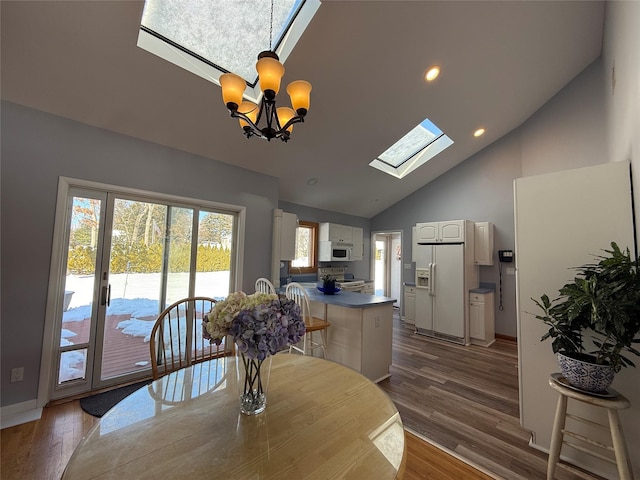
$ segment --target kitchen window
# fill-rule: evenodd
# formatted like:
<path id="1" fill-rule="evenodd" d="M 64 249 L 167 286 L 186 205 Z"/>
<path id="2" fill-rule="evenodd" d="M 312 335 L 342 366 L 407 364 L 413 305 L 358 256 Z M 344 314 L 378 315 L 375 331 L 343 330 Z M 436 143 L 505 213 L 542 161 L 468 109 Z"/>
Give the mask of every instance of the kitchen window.
<path id="1" fill-rule="evenodd" d="M 295 259 L 291 261 L 291 273 L 315 273 L 317 269 L 318 230 L 318 223 L 304 221 L 300 220 L 296 230 Z"/>

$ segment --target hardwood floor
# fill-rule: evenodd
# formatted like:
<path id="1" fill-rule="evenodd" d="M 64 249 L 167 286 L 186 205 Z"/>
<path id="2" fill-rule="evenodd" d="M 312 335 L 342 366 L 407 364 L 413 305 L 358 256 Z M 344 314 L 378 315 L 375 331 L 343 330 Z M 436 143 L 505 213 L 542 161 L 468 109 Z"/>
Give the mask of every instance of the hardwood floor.
<path id="1" fill-rule="evenodd" d="M 500 341 L 490 347 L 464 347 L 416 335 L 396 317 L 394 324 L 393 364 L 390 378 L 380 383 L 395 403 L 409 432 L 406 433 L 407 459 L 403 480 L 432 480 L 545 479 L 546 455 L 528 446 L 529 434 L 518 426 L 517 353 L 515 343 Z M 4 480 L 58 480 L 76 445 L 97 420 L 81 410 L 78 399 L 45 408 L 41 420 L 1 430 L 1 455 L 0 478 Z M 561 480 L 598 479 L 562 463 L 556 471 L 556 478 Z M 465 459 L 479 470 L 460 460 Z M 411 432 L 430 440 L 425 441 Z"/>
<path id="2" fill-rule="evenodd" d="M 4 480 L 59 480 L 73 451 L 81 439 L 99 419 L 86 414 L 80 407 L 78 399 L 45 408 L 40 420 L 8 428 L 1 430 L 1 457 L 0 478 Z M 410 433 L 406 433 L 407 461 L 403 480 L 490 480 L 490 476 L 484 474 Z"/>
<path id="3" fill-rule="evenodd" d="M 391 377 L 379 383 L 380 387 L 387 392 L 398 408 L 405 427 L 495 477 L 508 480 L 530 480 L 546 478 L 547 455 L 528 446 L 530 434 L 519 426 L 517 350 L 515 342 L 499 340 L 490 347 L 463 346 L 414 334 L 412 330 L 396 317 L 394 323 Z M 598 478 L 562 463 L 556 471 L 556 478 L 564 480 L 593 479 Z"/>

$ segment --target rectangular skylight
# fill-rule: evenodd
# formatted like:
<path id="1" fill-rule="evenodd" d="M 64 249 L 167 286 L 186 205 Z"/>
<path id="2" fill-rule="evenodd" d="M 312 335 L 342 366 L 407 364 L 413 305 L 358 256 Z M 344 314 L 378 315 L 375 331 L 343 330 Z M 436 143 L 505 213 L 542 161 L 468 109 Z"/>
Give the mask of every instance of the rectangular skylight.
<path id="1" fill-rule="evenodd" d="M 244 96 L 257 103 L 261 90 L 256 86 L 257 74 L 255 66 L 259 52 L 271 49 L 276 52 L 283 64 L 321 4 L 319 0 L 275 0 L 273 6 L 273 28 L 270 32 L 271 0 L 254 0 L 250 1 L 230 0 L 145 0 L 138 41 L 138 46 L 193 73 L 217 84 L 220 75 L 227 72 L 235 73 L 245 79 L 249 87 Z"/>
<path id="2" fill-rule="evenodd" d="M 451 145 L 454 142 L 427 118 L 370 163 L 371 166 L 398 178 L 402 178 Z"/>

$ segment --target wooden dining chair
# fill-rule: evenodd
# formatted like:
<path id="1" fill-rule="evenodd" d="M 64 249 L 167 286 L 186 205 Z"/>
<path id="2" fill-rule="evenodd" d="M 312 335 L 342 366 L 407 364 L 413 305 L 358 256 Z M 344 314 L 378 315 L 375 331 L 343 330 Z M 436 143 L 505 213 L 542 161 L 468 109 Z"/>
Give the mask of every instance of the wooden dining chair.
<path id="1" fill-rule="evenodd" d="M 272 294 L 276 294 L 276 290 L 273 284 L 267 278 L 261 277 L 256 280 L 255 285 L 255 292 Z"/>
<path id="2" fill-rule="evenodd" d="M 153 378 L 157 379 L 166 374 L 193 364 L 231 353 L 231 346 L 224 343 L 219 346 L 211 343 L 203 337 L 202 322 L 205 315 L 210 312 L 215 304 L 216 300 L 208 297 L 190 297 L 175 302 L 160 313 L 151 332 L 149 344 Z"/>
<path id="3" fill-rule="evenodd" d="M 299 345 L 291 345 L 289 351 L 291 354 L 294 350 L 306 355 L 312 355 L 314 349 L 320 349 L 324 358 L 326 359 L 327 341 L 327 330 L 331 323 L 324 319 L 314 317 L 311 313 L 310 304 L 308 296 L 303 286 L 298 283 L 295 282 L 287 284 L 285 296 L 300 305 L 301 313 L 305 321 L 306 332 L 302 341 L 302 349 Z M 319 341 L 315 341 L 313 337 L 314 331 L 319 334 Z"/>

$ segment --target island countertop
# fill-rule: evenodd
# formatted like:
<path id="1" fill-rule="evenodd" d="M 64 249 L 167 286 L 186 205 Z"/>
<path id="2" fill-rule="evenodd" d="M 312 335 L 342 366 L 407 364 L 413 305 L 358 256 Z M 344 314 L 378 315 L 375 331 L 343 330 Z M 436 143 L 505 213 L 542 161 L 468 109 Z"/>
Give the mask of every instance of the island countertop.
<path id="1" fill-rule="evenodd" d="M 378 306 L 386 304 L 393 304 L 397 300 L 390 297 L 372 295 L 348 291 L 342 291 L 333 295 L 326 295 L 314 288 L 305 288 L 309 296 L 310 301 L 316 301 L 332 305 L 342 306 L 349 308 L 365 308 Z"/>
<path id="2" fill-rule="evenodd" d="M 396 299 L 389 297 L 365 294 L 348 291 L 342 291 L 332 295 L 326 295 L 316 289 L 316 283 L 302 283 L 309 297 L 309 301 L 317 302 L 349 308 L 366 308 L 395 303 Z M 284 294 L 286 289 L 284 286 L 277 289 L 277 293 Z"/>

